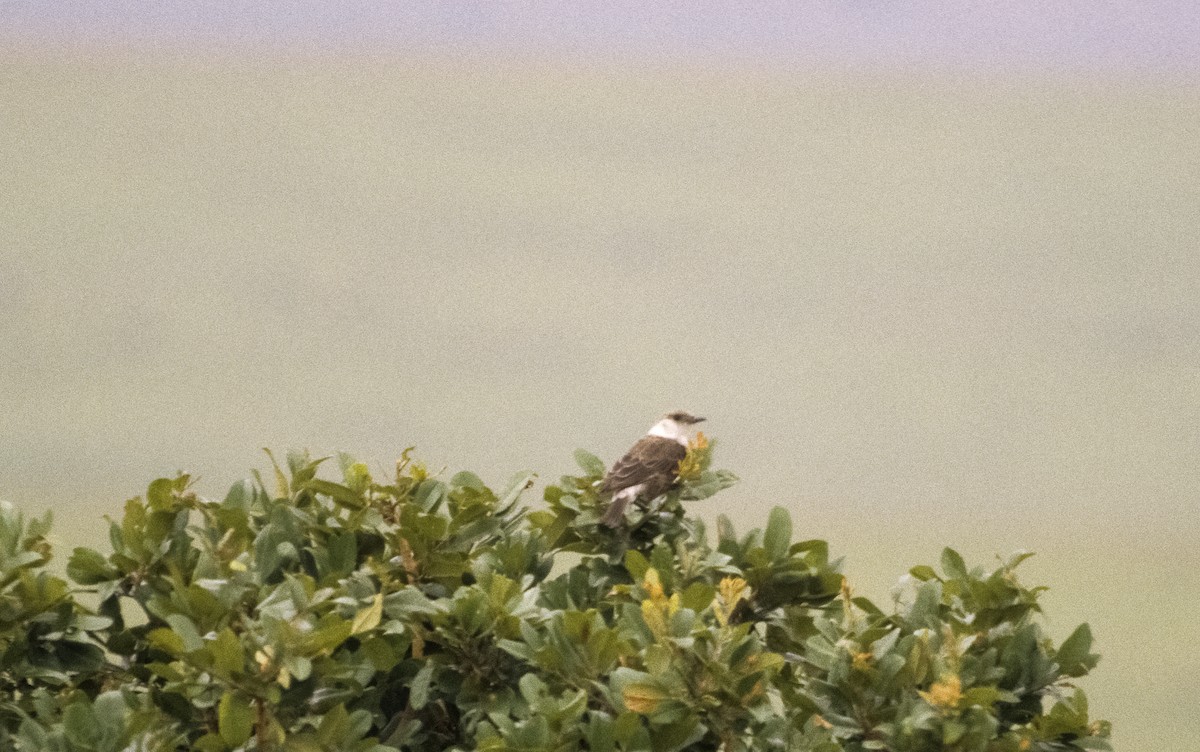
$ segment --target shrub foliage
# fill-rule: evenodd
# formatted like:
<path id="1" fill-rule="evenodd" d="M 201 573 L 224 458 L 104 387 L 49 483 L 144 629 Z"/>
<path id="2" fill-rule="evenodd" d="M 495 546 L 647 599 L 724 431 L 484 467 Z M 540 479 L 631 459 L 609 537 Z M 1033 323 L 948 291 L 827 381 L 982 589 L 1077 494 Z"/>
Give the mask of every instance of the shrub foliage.
<path id="1" fill-rule="evenodd" d="M 1107 748 L 1108 724 L 1090 720 L 1085 694 L 1071 683 L 1097 664 L 1086 624 L 1056 647 L 1042 631 L 1037 589 L 1020 585 L 1014 573 L 1025 553 L 985 570 L 946 548 L 938 568 L 915 566 L 886 610 L 852 593 L 823 540 L 796 540 L 788 513 L 776 507 L 764 528 L 738 533 L 726 517 L 710 532 L 684 508 L 733 484 L 733 474 L 709 469 L 711 447 L 700 442 L 681 465 L 682 485 L 612 529 L 597 524 L 603 504 L 596 491 L 605 465 L 587 452 L 575 453 L 581 472 L 548 486 L 536 511 L 520 506 L 534 476 L 523 472 L 497 493 L 468 471 L 443 480 L 404 455 L 388 479 L 373 478 L 365 465 L 341 455 L 338 482 L 317 475 L 323 461 L 293 453 L 272 475 L 236 483 L 221 502 L 194 494 L 187 475 L 156 480 L 109 525 L 110 554 L 76 548 L 66 569 L 71 583 L 49 572 L 48 519 L 27 521 L 10 506 L 0 507 L 0 749 L 114 752 L 118 750 L 481 750 L 489 752 L 668 752 L 672 750 L 856 750 L 1016 752 Z"/>

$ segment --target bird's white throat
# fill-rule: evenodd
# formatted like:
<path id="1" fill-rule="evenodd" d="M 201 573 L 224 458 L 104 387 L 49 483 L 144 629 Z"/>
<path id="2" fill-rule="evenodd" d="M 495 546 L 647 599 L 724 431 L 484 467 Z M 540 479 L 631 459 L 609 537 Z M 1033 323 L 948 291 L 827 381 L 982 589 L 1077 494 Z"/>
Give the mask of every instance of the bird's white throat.
<path id="1" fill-rule="evenodd" d="M 669 418 L 664 418 L 653 426 L 648 432 L 648 435 L 670 439 L 675 441 L 686 447 L 689 441 L 689 430 L 688 428 Z"/>

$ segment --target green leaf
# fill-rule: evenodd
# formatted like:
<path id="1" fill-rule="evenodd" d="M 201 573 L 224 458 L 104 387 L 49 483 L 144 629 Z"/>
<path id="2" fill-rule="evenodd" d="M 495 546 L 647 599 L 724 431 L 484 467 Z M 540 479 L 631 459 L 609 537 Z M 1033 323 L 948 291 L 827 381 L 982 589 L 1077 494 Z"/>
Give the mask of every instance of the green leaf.
<path id="1" fill-rule="evenodd" d="M 615 725 L 610 719 L 593 713 L 589 718 L 584 735 L 588 750 L 592 752 L 614 752 L 616 748 Z"/>
<path id="2" fill-rule="evenodd" d="M 919 565 L 911 568 L 909 571 L 912 576 L 923 581 L 941 579 L 933 568 L 927 565 Z"/>
<path id="3" fill-rule="evenodd" d="M 216 639 L 211 642 L 209 647 L 213 655 L 214 665 L 216 669 L 230 675 L 241 672 L 244 666 L 244 658 L 241 644 L 237 636 L 230 628 L 226 627 L 219 632 Z"/>
<path id="4" fill-rule="evenodd" d="M 963 559 L 959 553 L 948 547 L 943 550 L 941 557 L 941 563 L 943 570 L 950 579 L 967 579 L 968 573 Z"/>
<path id="5" fill-rule="evenodd" d="M 699 723 L 698 719 L 690 714 L 673 722 L 655 729 L 652 739 L 652 748 L 654 752 L 678 752 L 689 748 L 702 738 L 707 730 Z"/>
<path id="6" fill-rule="evenodd" d="M 103 735 L 112 738 L 119 737 L 124 728 L 127 705 L 120 690 L 110 690 L 97 696 L 93 704 L 93 710 L 99 727 L 107 733 Z"/>
<path id="7" fill-rule="evenodd" d="M 352 635 L 352 623 L 331 615 L 323 620 L 323 625 L 306 636 L 304 646 L 312 654 L 331 652 L 338 647 Z"/>
<path id="8" fill-rule="evenodd" d="M 717 517 L 717 527 L 718 539 L 723 542 L 727 541 L 733 543 L 737 540 L 735 530 L 731 521 L 726 515 L 722 514 Z"/>
<path id="9" fill-rule="evenodd" d="M 182 614 L 168 614 L 165 619 L 171 627 L 175 634 L 180 638 L 184 651 L 191 652 L 205 648 L 205 642 L 200 635 L 193 621 L 188 617 Z"/>
<path id="10" fill-rule="evenodd" d="M 1093 640 L 1090 628 L 1087 623 L 1083 623 L 1063 642 L 1055 655 L 1055 659 L 1063 673 L 1068 676 L 1075 677 L 1083 676 L 1096 666 L 1099 660 L 1099 655 L 1090 652 Z"/>
<path id="11" fill-rule="evenodd" d="M 301 451 L 288 451 L 287 462 L 292 475 L 294 488 L 299 486 L 314 478 L 320 465 L 330 458 L 328 456 L 315 459 L 311 458 L 307 450 Z"/>
<path id="12" fill-rule="evenodd" d="M 517 502 L 524 491 L 533 486 L 536 473 L 524 471 L 513 476 L 505 490 L 501 494 L 496 506 L 497 514 L 508 510 L 511 506 Z"/>
<path id="13" fill-rule="evenodd" d="M 375 629 L 380 623 L 383 611 L 383 603 L 384 597 L 382 593 L 378 593 L 374 598 L 371 605 L 358 611 L 352 623 L 351 634 L 360 634 Z"/>
<path id="14" fill-rule="evenodd" d="M 92 748 L 100 738 L 101 732 L 91 705 L 84 701 L 77 701 L 67 706 L 63 716 L 63 726 L 66 737 L 74 744 L 87 749 Z"/>
<path id="15" fill-rule="evenodd" d="M 326 711 L 323 716 L 317 730 L 317 737 L 325 747 L 331 747 L 345 742 L 349 728 L 349 715 L 343 704 L 339 703 Z"/>
<path id="16" fill-rule="evenodd" d="M 464 487 L 482 491 L 488 489 L 480 477 L 472 472 L 463 470 L 457 473 L 449 480 L 452 487 Z"/>
<path id="17" fill-rule="evenodd" d="M 151 509 L 157 511 L 169 511 L 173 509 L 174 505 L 173 493 L 176 488 L 176 481 L 168 478 L 159 478 L 151 482 L 147 490 L 147 502 Z"/>
<path id="18" fill-rule="evenodd" d="M 147 635 L 147 639 L 150 645 L 156 649 L 166 652 L 174 656 L 179 656 L 186 652 L 183 639 L 175 632 L 171 629 L 165 628 L 158 628 L 150 631 Z"/>
<path id="19" fill-rule="evenodd" d="M 1015 552 L 1005 561 L 1004 566 L 1010 569 L 1014 568 L 1029 558 L 1035 555 L 1035 552 L 1024 550 L 1020 550 Z"/>
<path id="20" fill-rule="evenodd" d="M 673 654 L 672 650 L 664 645 L 655 644 L 647 646 L 643 654 L 643 662 L 645 670 L 652 675 L 662 675 L 669 671 Z"/>
<path id="21" fill-rule="evenodd" d="M 364 490 L 371 484 L 371 477 L 367 464 L 359 461 L 347 453 L 341 452 L 337 456 L 340 467 L 342 471 L 345 485 L 358 491 Z"/>
<path id="22" fill-rule="evenodd" d="M 248 510 L 254 498 L 254 487 L 251 482 L 243 479 L 234 483 L 230 488 L 223 501 L 222 506 L 230 509 L 234 509 L 243 511 Z"/>
<path id="23" fill-rule="evenodd" d="M 631 549 L 626 552 L 624 561 L 626 569 L 633 578 L 635 582 L 641 581 L 650 567 L 650 563 L 640 551 Z"/>
<path id="24" fill-rule="evenodd" d="M 263 450 L 268 456 L 273 467 L 276 484 L 276 498 L 288 498 L 290 494 L 289 484 L 286 475 L 284 474 L 272 452 L 269 448 L 264 447 Z"/>
<path id="25" fill-rule="evenodd" d="M 739 479 L 735 474 L 727 470 L 718 470 L 716 471 L 703 471 L 698 479 L 686 483 L 680 495 L 682 499 L 690 501 L 704 500 L 721 491 L 736 485 Z"/>
<path id="26" fill-rule="evenodd" d="M 1043 739 L 1056 740 L 1063 735 L 1087 736 L 1088 722 L 1088 705 L 1086 696 L 1082 690 L 1075 689 L 1072 694 L 1060 696 L 1059 701 L 1052 706 L 1049 712 L 1035 720 L 1034 725 Z"/>
<path id="27" fill-rule="evenodd" d="M 394 618 L 406 620 L 416 617 L 433 615 L 440 611 L 440 607 L 419 589 L 410 585 L 385 596 L 383 603 L 386 614 Z"/>
<path id="28" fill-rule="evenodd" d="M 523 698 L 531 707 L 535 707 L 546 693 L 547 689 L 546 684 L 535 673 L 526 673 L 518 680 L 518 688 Z"/>
<path id="29" fill-rule="evenodd" d="M 410 688 L 410 704 L 413 708 L 418 710 L 424 707 L 428 702 L 433 673 L 434 666 L 432 662 L 426 661 L 413 679 Z"/>
<path id="30" fill-rule="evenodd" d="M 67 573 L 70 578 L 81 585 L 92 585 L 110 581 L 120 577 L 119 571 L 109 563 L 107 559 L 100 553 L 91 549 L 79 547 L 74 549 L 67 566 Z"/>
<path id="31" fill-rule="evenodd" d="M 289 655 L 283 659 L 283 664 L 292 678 L 299 681 L 303 681 L 309 678 L 313 669 L 313 662 L 308 657 L 293 655 Z"/>
<path id="32" fill-rule="evenodd" d="M 965 735 L 967 728 L 964 724 L 953 720 L 947 720 L 943 722 L 942 731 L 942 738 L 943 748 L 948 748 L 957 742 Z"/>
<path id="33" fill-rule="evenodd" d="M 413 500 L 419 509 L 426 512 L 433 512 L 441 503 L 445 497 L 447 488 L 445 484 L 433 478 L 426 478 L 419 483 L 413 495 Z M 428 518 L 430 522 L 436 521 L 445 526 L 445 520 L 440 517 Z"/>
<path id="34" fill-rule="evenodd" d="M 769 557 L 776 561 L 786 557 L 791 543 L 792 529 L 792 523 L 789 513 L 782 507 L 776 506 L 770 511 L 764 538 L 764 547 Z"/>
<path id="35" fill-rule="evenodd" d="M 631 748 L 642 748 L 637 742 L 638 737 L 645 734 L 640 716 L 634 712 L 628 711 L 619 715 L 615 721 L 613 727 L 614 736 L 623 746 Z"/>
<path id="36" fill-rule="evenodd" d="M 77 614 L 74 620 L 74 626 L 79 629 L 86 631 L 99 631 L 108 628 L 114 623 L 112 618 L 104 616 L 91 615 L 87 614 Z"/>
<path id="37" fill-rule="evenodd" d="M 935 580 L 923 583 L 917 588 L 916 597 L 907 615 L 907 619 L 915 626 L 933 629 L 939 629 L 941 624 L 940 612 L 942 585 L 939 581 Z"/>
<path id="38" fill-rule="evenodd" d="M 348 720 L 348 726 L 347 741 L 356 742 L 364 737 L 370 730 L 372 723 L 372 717 L 370 712 L 364 709 L 358 709 L 350 713 Z M 372 752 L 389 752 L 387 748 L 373 745 L 368 749 Z"/>
<path id="39" fill-rule="evenodd" d="M 349 574 L 356 567 L 358 550 L 356 536 L 351 531 L 343 531 L 342 533 L 331 536 L 327 545 L 329 560 L 330 574 L 341 575 Z"/>
<path id="40" fill-rule="evenodd" d="M 631 683 L 624 686 L 621 693 L 622 702 L 628 710 L 644 715 L 648 715 L 654 713 L 663 701 L 669 698 L 669 694 L 657 685 L 648 683 Z"/>
<path id="41" fill-rule="evenodd" d="M 1006 693 L 994 686 L 979 686 L 968 689 L 962 693 L 962 699 L 959 704 L 960 707 L 967 707 L 977 705 L 989 709 L 997 702 L 1004 698 Z"/>
<path id="42" fill-rule="evenodd" d="M 687 586 L 680 595 L 680 602 L 683 607 L 698 612 L 702 611 L 711 605 L 715 596 L 715 589 L 707 583 L 698 581 Z"/>
<path id="43" fill-rule="evenodd" d="M 359 509 L 365 506 L 366 502 L 360 494 L 345 486 L 337 483 L 318 478 L 312 478 L 301 486 L 301 490 L 308 490 L 329 497 L 336 503 L 350 509 Z"/>
<path id="44" fill-rule="evenodd" d="M 605 464 L 596 456 L 582 449 L 577 449 L 574 453 L 574 458 L 576 462 L 588 477 L 600 477 L 604 475 L 606 470 Z"/>
<path id="45" fill-rule="evenodd" d="M 248 741 L 253 729 L 253 711 L 249 702 L 246 698 L 228 689 L 222 696 L 218 705 L 218 731 L 223 741 L 231 747 L 238 747 Z"/>
<path id="46" fill-rule="evenodd" d="M 228 747 L 218 734 L 210 732 L 198 738 L 191 744 L 191 748 L 197 752 L 224 752 Z"/>
<path id="47" fill-rule="evenodd" d="M 385 637 L 375 637 L 365 641 L 360 648 L 362 655 L 367 658 L 378 671 L 385 672 L 389 671 L 399 662 L 400 657 Z"/>

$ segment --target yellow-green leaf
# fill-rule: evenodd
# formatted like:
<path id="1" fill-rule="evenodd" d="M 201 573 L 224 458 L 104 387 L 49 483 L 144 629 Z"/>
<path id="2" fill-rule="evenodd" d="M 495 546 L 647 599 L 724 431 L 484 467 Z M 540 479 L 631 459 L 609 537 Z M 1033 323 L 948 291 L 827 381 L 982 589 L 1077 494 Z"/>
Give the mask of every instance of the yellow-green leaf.
<path id="1" fill-rule="evenodd" d="M 253 712 L 249 702 L 246 698 L 238 695 L 231 691 L 226 691 L 222 696 L 218 706 L 218 730 L 223 741 L 231 747 L 239 747 L 249 739 L 253 729 Z"/>
<path id="2" fill-rule="evenodd" d="M 147 635 L 147 639 L 150 645 L 155 648 L 176 656 L 183 654 L 185 650 L 183 639 L 175 632 L 171 629 L 167 628 L 158 628 L 153 630 Z"/>
<path id="3" fill-rule="evenodd" d="M 642 683 L 634 683 L 626 686 L 622 692 L 622 701 L 629 710 L 642 714 L 648 714 L 653 712 L 663 700 L 667 699 L 668 695 L 658 687 Z"/>
<path id="4" fill-rule="evenodd" d="M 360 634 L 371 630 L 378 626 L 381 620 L 383 609 L 383 593 L 377 593 L 371 605 L 359 611 L 353 620 L 351 634 Z"/>
<path id="5" fill-rule="evenodd" d="M 216 639 L 209 644 L 213 656 L 215 668 L 227 674 L 234 674 L 242 671 L 244 662 L 242 647 L 240 642 L 235 634 L 230 628 L 226 627 L 218 634 Z"/>

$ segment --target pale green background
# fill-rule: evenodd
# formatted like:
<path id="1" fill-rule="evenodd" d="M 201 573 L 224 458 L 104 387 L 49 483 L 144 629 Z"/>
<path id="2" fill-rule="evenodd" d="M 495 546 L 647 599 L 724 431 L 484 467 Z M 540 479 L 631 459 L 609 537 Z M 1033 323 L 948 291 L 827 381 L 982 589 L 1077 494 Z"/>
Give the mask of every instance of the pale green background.
<path id="1" fill-rule="evenodd" d="M 579 445 L 612 462 L 662 411 L 683 407 L 709 416 L 720 465 L 740 473 L 744 483 L 697 509 L 761 526 L 771 504 L 787 505 L 802 536 L 828 538 L 859 591 L 884 599 L 897 576 L 952 544 L 977 564 L 1020 548 L 1037 549 L 1024 578 L 1052 586 L 1044 600 L 1057 638 L 1089 620 L 1104 658 L 1087 687 L 1095 715 L 1114 720 L 1119 749 L 1191 752 L 1200 738 L 1197 568 L 1200 390 L 1200 90 L 1165 83 L 799 72 L 444 62 L 378 56 L 280 57 L 9 53 L 0 72 L 0 492 L 31 512 L 54 509 L 61 555 L 77 544 L 107 547 L 102 520 L 157 475 L 191 470 L 211 497 L 264 460 L 258 447 L 351 450 L 382 470 L 410 443 L 431 465 L 473 469 L 496 484 L 524 467 L 556 477 Z"/>

